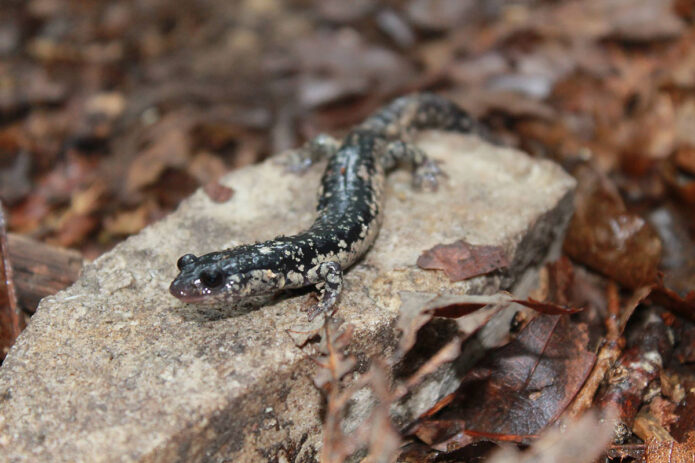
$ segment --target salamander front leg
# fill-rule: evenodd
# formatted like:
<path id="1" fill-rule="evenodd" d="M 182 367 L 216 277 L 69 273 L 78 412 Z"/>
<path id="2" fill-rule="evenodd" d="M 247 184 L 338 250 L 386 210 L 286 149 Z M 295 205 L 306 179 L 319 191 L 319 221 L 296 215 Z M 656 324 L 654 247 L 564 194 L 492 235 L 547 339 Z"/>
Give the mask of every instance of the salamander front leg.
<path id="1" fill-rule="evenodd" d="M 399 163 L 403 163 L 411 165 L 413 169 L 413 186 L 417 189 L 423 189 L 433 191 L 437 189 L 438 183 L 438 177 L 445 176 L 435 160 L 430 158 L 419 148 L 415 145 L 401 140 L 396 140 L 389 143 L 381 157 L 381 161 L 385 170 L 389 170 L 395 167 Z"/>
<path id="2" fill-rule="evenodd" d="M 295 150 L 290 151 L 286 158 L 281 159 L 280 163 L 284 165 L 286 170 L 289 172 L 301 174 L 310 168 L 314 164 L 322 159 L 329 158 L 334 155 L 340 146 L 340 141 L 326 134 L 319 134 L 300 148 Z"/>
<path id="3" fill-rule="evenodd" d="M 308 317 L 311 322 L 319 313 L 333 309 L 342 288 L 343 275 L 341 265 L 337 262 L 324 262 L 319 265 L 317 272 L 318 277 L 320 281 L 317 285 L 321 293 L 320 300 L 317 305 L 309 310 Z"/>

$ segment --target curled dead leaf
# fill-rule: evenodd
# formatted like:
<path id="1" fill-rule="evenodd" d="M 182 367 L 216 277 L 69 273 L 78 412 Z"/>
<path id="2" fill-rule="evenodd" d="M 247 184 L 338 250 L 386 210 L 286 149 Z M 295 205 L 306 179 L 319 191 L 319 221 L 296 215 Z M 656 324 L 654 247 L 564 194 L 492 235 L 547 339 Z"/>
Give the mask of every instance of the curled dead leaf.
<path id="1" fill-rule="evenodd" d="M 576 176 L 579 184 L 575 200 L 576 209 L 568 229 L 564 244 L 564 250 L 571 257 L 631 288 L 636 288 L 653 283 L 656 279 L 658 266 L 661 256 L 661 242 L 658 236 L 648 223 L 641 217 L 628 211 L 614 186 L 596 171 L 588 168 L 580 168 Z"/>

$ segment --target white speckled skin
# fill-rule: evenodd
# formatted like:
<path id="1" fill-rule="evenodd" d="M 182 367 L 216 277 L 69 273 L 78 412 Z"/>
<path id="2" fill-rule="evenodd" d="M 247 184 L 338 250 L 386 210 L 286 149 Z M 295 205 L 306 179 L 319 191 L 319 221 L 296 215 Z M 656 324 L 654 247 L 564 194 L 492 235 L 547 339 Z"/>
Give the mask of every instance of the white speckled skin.
<path id="1" fill-rule="evenodd" d="M 182 256 L 177 264 L 180 272 L 169 288 L 173 295 L 187 302 L 210 303 L 223 300 L 233 302 L 247 297 L 270 293 L 283 289 L 317 285 L 323 293 L 320 302 L 309 314 L 310 318 L 334 306 L 342 287 L 342 271 L 351 265 L 365 253 L 375 240 L 382 222 L 382 198 L 386 171 L 393 169 L 400 161 L 414 167 L 414 185 L 435 187 L 439 169 L 426 155 L 405 140 L 413 130 L 436 129 L 463 132 L 479 130 L 475 123 L 466 112 L 448 100 L 433 94 L 416 94 L 396 99 L 351 131 L 337 149 L 327 149 L 325 143 L 318 148 L 329 160 L 320 185 L 317 218 L 309 229 L 299 234 L 203 255 L 199 257 L 189 254 Z"/>

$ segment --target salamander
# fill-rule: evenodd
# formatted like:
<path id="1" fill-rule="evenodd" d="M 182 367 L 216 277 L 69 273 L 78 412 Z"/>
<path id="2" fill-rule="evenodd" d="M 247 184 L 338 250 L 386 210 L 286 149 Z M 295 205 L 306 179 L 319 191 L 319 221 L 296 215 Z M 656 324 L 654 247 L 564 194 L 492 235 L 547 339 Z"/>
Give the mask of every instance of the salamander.
<path id="1" fill-rule="evenodd" d="M 419 189 L 436 189 L 438 176 L 444 175 L 438 165 L 409 141 L 415 130 L 434 129 L 465 133 L 480 132 L 480 127 L 468 113 L 449 100 L 430 92 L 397 98 L 351 130 L 341 144 L 325 134 L 318 136 L 301 149 L 289 167 L 293 170 L 303 170 L 322 157 L 329 158 L 318 191 L 317 217 L 309 229 L 292 236 L 285 236 L 254 244 L 248 244 L 199 256 L 185 254 L 176 261 L 179 273 L 170 286 L 170 293 L 184 302 L 195 303 L 239 302 L 249 297 L 273 293 L 280 290 L 315 285 L 320 292 L 319 302 L 309 311 L 309 319 L 334 308 L 343 284 L 343 272 L 364 255 L 376 239 L 382 222 L 385 175 L 400 164 L 408 164 L 413 170 L 413 185 Z"/>

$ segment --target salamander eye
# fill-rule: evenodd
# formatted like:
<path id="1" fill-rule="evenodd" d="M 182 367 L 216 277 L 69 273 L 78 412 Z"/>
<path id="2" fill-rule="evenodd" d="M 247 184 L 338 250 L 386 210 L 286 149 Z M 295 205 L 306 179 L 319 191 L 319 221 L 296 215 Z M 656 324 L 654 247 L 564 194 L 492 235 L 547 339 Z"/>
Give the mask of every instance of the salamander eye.
<path id="1" fill-rule="evenodd" d="M 185 267 L 197 261 L 197 257 L 195 255 L 191 254 L 185 254 L 178 259 L 177 263 L 177 267 L 179 271 L 183 269 Z"/>
<path id="2" fill-rule="evenodd" d="M 220 270 L 211 270 L 207 269 L 202 271 L 200 275 L 200 279 L 204 286 L 208 288 L 214 288 L 219 286 L 223 283 L 224 279 L 222 274 Z"/>

